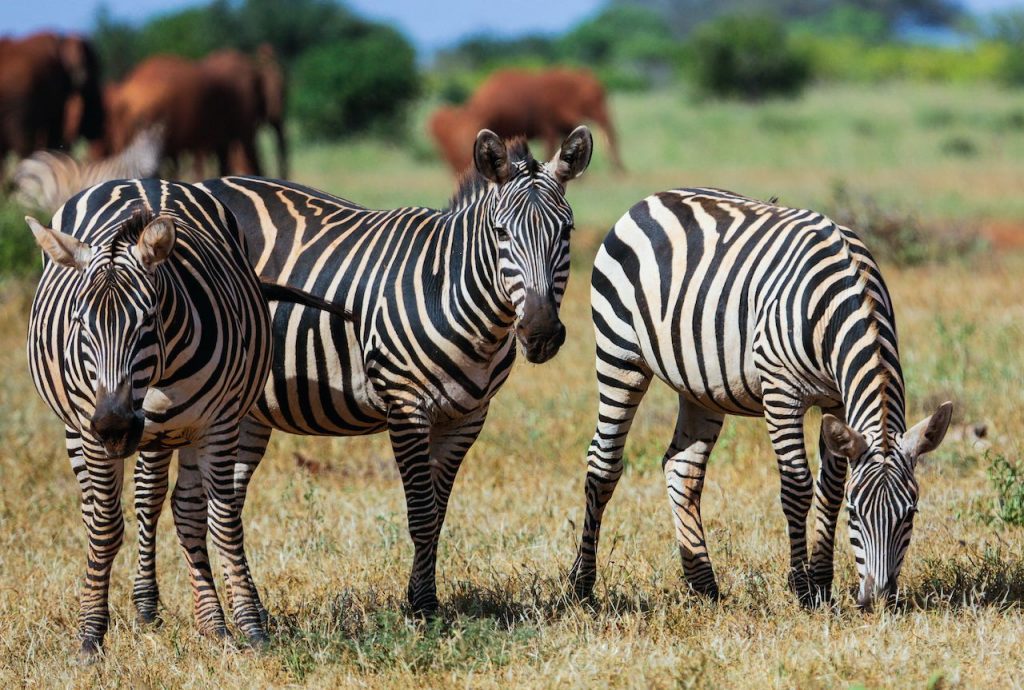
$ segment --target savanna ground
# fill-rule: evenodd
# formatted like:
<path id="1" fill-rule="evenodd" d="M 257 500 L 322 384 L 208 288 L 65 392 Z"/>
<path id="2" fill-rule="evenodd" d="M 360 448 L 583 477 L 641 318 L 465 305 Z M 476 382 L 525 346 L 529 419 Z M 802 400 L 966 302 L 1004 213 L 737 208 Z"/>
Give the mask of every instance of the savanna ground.
<path id="1" fill-rule="evenodd" d="M 1024 253 L 1014 253 L 1024 219 L 1024 108 L 1019 98 L 990 88 L 897 86 L 819 88 L 798 101 L 760 105 L 691 104 L 671 92 L 614 99 L 629 175 L 616 177 L 599 147 L 592 170 L 569 191 L 577 219 L 572 276 L 562 312 L 570 337 L 556 360 L 544 366 L 520 364 L 494 403 L 484 432 L 465 463 L 453 496 L 439 554 L 440 620 L 416 623 L 404 611 L 404 592 L 412 550 L 406 533 L 402 490 L 385 437 L 316 440 L 276 434 L 245 511 L 248 553 L 272 619 L 272 644 L 263 651 L 222 647 L 195 634 L 187 579 L 168 512 L 158 532 L 164 626 L 153 631 L 135 625 L 130 595 L 135 520 L 128 516 L 128 540 L 115 565 L 105 660 L 90 668 L 73 666 L 78 584 L 83 571 L 85 535 L 57 421 L 39 402 L 27 373 L 23 347 L 32 283 L 8 279 L 0 297 L 0 640 L 0 685 L 250 687 L 278 685 L 617 687 L 1019 686 L 1024 665 L 1024 529 L 993 520 L 997 498 L 986 472 L 996 456 L 1020 459 L 1024 426 Z M 596 597 L 583 605 L 566 599 L 564 585 L 583 515 L 584 455 L 594 424 L 593 344 L 588 304 L 589 264 L 606 227 L 647 193 L 675 186 L 717 185 L 792 205 L 827 207 L 837 183 L 922 217 L 926 228 L 999 229 L 996 247 L 910 268 L 884 267 L 897 308 L 912 423 L 947 398 L 956 402 L 955 423 L 943 447 L 920 463 L 921 510 L 901 580 L 903 603 L 894 612 L 858 613 L 850 593 L 857 580 L 842 520 L 837 555 L 838 606 L 833 610 L 803 611 L 786 589 L 787 540 L 778 499 L 779 480 L 762 421 L 731 419 L 711 461 L 703 506 L 709 546 L 726 597 L 713 605 L 684 592 L 659 463 L 675 420 L 675 398 L 659 384 L 646 399 L 627 446 L 627 469 L 606 515 Z M 453 186 L 420 134 L 400 147 L 368 142 L 298 150 L 297 179 L 370 205 L 443 204 Z M 961 432 L 965 424 L 987 423 L 986 452 Z"/>

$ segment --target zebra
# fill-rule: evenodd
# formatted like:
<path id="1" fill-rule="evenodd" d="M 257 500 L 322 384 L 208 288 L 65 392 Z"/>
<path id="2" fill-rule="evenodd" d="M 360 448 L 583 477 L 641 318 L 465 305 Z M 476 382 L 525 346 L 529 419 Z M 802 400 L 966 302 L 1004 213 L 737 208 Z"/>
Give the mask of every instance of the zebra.
<path id="1" fill-rule="evenodd" d="M 12 180 L 15 191 L 15 199 L 23 206 L 53 213 L 66 201 L 80 191 L 106 181 L 135 178 L 148 178 L 158 173 L 164 138 L 164 126 L 156 125 L 139 132 L 125 150 L 114 156 L 95 162 L 80 162 L 65 153 L 54 150 L 38 151 L 19 162 L 15 169 Z"/>
<path id="2" fill-rule="evenodd" d="M 674 189 L 649 196 L 624 214 L 607 235 L 594 261 L 591 293 L 599 399 L 597 427 L 587 454 L 585 525 L 569 580 L 577 596 L 591 596 L 595 582 L 598 540 L 603 512 L 623 471 L 623 446 L 638 406 L 654 376 L 664 381 L 679 395 L 678 419 L 663 465 L 685 580 L 693 591 L 717 598 L 719 591 L 706 545 L 699 507 L 706 467 L 725 415 L 764 416 L 781 474 L 781 500 L 790 542 L 789 586 L 805 606 L 832 601 L 834 536 L 845 485 L 850 535 L 859 574 L 858 604 L 865 609 L 893 595 L 910 538 L 920 490 L 914 474 L 917 457 L 938 447 L 949 424 L 952 405 L 946 401 L 933 415 L 907 430 L 904 391 L 892 302 L 876 262 L 854 232 L 813 211 L 780 207 L 717 189 Z M 820 473 L 813 489 L 803 437 L 803 414 L 814 405 L 822 408 Z M 806 525 L 814 494 L 816 542 L 808 563 Z"/>
<path id="3" fill-rule="evenodd" d="M 194 612 L 201 632 L 225 637 L 226 625 L 205 553 L 201 558 L 188 538 L 211 531 L 230 585 L 234 623 L 253 644 L 266 640 L 259 599 L 248 572 L 239 508 L 233 497 L 232 475 L 239 444 L 239 423 L 263 389 L 270 369 L 272 342 L 269 310 L 243 248 L 244 239 L 229 211 L 206 191 L 181 183 L 152 179 L 109 182 L 88 189 L 66 203 L 55 216 L 50 229 L 31 217 L 25 218 L 47 259 L 32 306 L 27 349 L 31 373 L 38 393 L 65 425 L 66 449 L 81 490 L 81 511 L 88 535 L 88 559 L 79 620 L 80 656 L 86 660 L 96 657 L 108 627 L 108 592 L 112 562 L 123 540 L 121 497 L 124 458 L 142 448 L 150 457 L 168 459 L 175 448 L 179 450 L 180 473 L 176 489 L 209 502 L 209 520 L 183 527 L 192 534 L 182 537 L 195 593 Z"/>
<path id="4" fill-rule="evenodd" d="M 518 342 L 529 362 L 542 363 L 555 356 L 566 336 L 558 312 L 568 279 L 573 212 L 565 197 L 566 183 L 585 172 L 594 147 L 590 130 L 581 125 L 568 136 L 550 163 L 535 161 L 524 140 L 503 141 L 489 129 L 480 131 L 474 145 L 475 171 L 466 174 L 447 209 L 407 208 L 374 211 L 298 184 L 252 177 L 227 177 L 199 184 L 230 209 L 247 235 L 249 258 L 263 280 L 292 285 L 343 307 L 353 315 L 351 322 L 283 303 L 272 310 L 274 345 L 272 374 L 263 394 L 242 424 L 239 461 L 235 466 L 236 495 L 243 502 L 250 477 L 263 456 L 273 429 L 304 435 L 353 436 L 388 431 L 405 491 L 409 531 L 415 550 L 406 596 L 414 615 L 431 615 L 438 607 L 435 576 L 438 541 L 457 470 L 484 425 L 490 401 L 510 374 Z M 151 534 L 166 492 L 166 465 L 148 463 L 144 453 L 145 490 L 139 504 L 140 534 Z M 135 591 L 156 592 L 153 541 L 141 538 Z M 174 510 L 191 511 L 189 520 L 200 520 L 201 505 L 171 501 Z"/>

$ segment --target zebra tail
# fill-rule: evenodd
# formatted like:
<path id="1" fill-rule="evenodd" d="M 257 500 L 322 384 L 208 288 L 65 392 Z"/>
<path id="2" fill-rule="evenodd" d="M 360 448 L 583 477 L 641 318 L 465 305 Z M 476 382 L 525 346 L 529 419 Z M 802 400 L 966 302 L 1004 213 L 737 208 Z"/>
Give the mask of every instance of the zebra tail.
<path id="1" fill-rule="evenodd" d="M 340 306 L 299 289 L 289 286 L 260 280 L 260 291 L 266 301 L 272 301 L 287 302 L 325 311 L 350 321 L 354 320 L 353 313 Z"/>

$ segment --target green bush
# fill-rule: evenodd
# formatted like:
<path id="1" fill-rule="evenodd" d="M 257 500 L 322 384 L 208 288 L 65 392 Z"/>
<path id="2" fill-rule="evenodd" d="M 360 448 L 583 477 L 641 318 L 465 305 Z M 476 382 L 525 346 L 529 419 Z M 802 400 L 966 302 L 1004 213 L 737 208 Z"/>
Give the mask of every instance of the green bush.
<path id="1" fill-rule="evenodd" d="M 558 41 L 558 51 L 565 59 L 594 69 L 608 88 L 620 90 L 640 90 L 667 81 L 673 76 L 680 58 L 681 49 L 664 20 L 656 13 L 643 7 L 626 5 L 613 5 L 596 16 L 579 24 Z"/>
<path id="2" fill-rule="evenodd" d="M 412 48 L 404 38 L 392 29 L 373 25 L 360 35 L 347 40 L 320 45 L 312 48 L 301 56 L 294 66 L 293 112 L 307 136 L 323 139 L 339 139 L 369 130 L 402 125 L 409 105 L 419 94 L 419 81 Z"/>
<path id="3" fill-rule="evenodd" d="M 989 478 L 996 492 L 996 499 L 993 511 L 993 517 L 1005 523 L 1024 527 L 1024 466 L 1018 463 L 1013 462 L 1001 455 L 996 455 L 990 462 L 988 470 Z"/>
<path id="4" fill-rule="evenodd" d="M 0 196 L 0 277 L 23 277 L 37 275 L 41 270 L 42 265 L 40 252 L 24 219 L 27 211 L 20 206 Z M 46 218 L 44 222 L 48 222 L 50 218 Z M 38 216 L 42 221 L 42 216 Z"/>
<path id="5" fill-rule="evenodd" d="M 811 78 L 811 63 L 809 57 L 790 41 L 783 25 L 773 17 L 754 15 L 738 15 L 720 18 L 702 27 L 695 33 L 692 44 L 694 81 L 697 87 L 706 94 L 721 97 L 736 97 L 753 100 L 776 95 L 789 96 L 798 94 Z"/>
<path id="6" fill-rule="evenodd" d="M 864 242 L 878 261 L 906 266 L 945 261 L 968 256 L 984 248 L 986 243 L 975 227 L 953 221 L 942 224 L 926 224 L 914 213 L 881 204 L 873 196 L 853 194 L 842 181 L 833 185 L 831 200 L 827 204 L 828 215 L 837 223 L 853 229 Z"/>

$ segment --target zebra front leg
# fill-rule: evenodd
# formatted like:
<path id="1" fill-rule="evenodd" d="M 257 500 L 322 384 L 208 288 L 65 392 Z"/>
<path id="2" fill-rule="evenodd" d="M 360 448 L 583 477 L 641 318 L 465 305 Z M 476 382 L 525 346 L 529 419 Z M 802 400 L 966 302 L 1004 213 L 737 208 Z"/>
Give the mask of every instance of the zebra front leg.
<path id="1" fill-rule="evenodd" d="M 134 474 L 135 494 L 134 498 L 135 512 L 138 524 L 138 560 L 133 589 L 133 600 L 138 621 L 143 624 L 161 624 L 157 611 L 159 595 L 156 573 L 156 530 L 168 489 L 168 472 L 173 450 L 157 452 L 142 452 L 137 459 Z"/>
<path id="2" fill-rule="evenodd" d="M 789 586 L 804 606 L 812 603 L 810 580 L 807 565 L 807 519 L 812 499 L 812 481 L 806 453 L 803 431 L 804 404 L 778 386 L 766 386 L 764 396 L 765 417 L 771 441 L 776 455 L 781 477 L 781 504 L 786 519 L 790 546 L 790 563 Z"/>
<path id="3" fill-rule="evenodd" d="M 569 583 L 577 597 L 586 598 L 592 595 L 597 573 L 597 552 L 603 512 L 615 489 L 623 469 L 622 457 L 626 438 L 638 407 L 650 383 L 650 373 L 637 365 L 599 352 L 597 362 L 599 390 L 598 423 L 588 450 L 585 489 L 586 502 L 584 523 L 576 559 L 569 575 Z"/>
<path id="4" fill-rule="evenodd" d="M 187 563 L 193 597 L 193 613 L 200 634 L 223 638 L 228 636 L 224 613 L 218 598 L 207 547 L 208 513 L 207 499 L 198 465 L 197 452 L 195 446 L 187 446 L 178 451 L 178 475 L 172 497 L 172 508 L 177 536 Z"/>
<path id="5" fill-rule="evenodd" d="M 419 615 L 431 615 L 436 612 L 438 605 L 436 590 L 436 548 L 435 535 L 437 531 L 438 517 L 430 458 L 429 422 L 413 407 L 400 407 L 389 412 L 388 428 L 391 442 L 403 484 L 407 507 L 408 528 L 414 547 L 414 557 L 407 592 L 408 601 L 413 612 Z"/>
<path id="6" fill-rule="evenodd" d="M 89 544 L 86 575 L 80 597 L 79 635 L 81 642 L 79 657 L 84 661 L 90 661 L 100 652 L 103 638 L 108 629 L 109 621 L 108 595 L 112 563 L 123 542 L 124 526 L 121 498 L 124 463 L 122 459 L 109 459 L 101 446 L 86 439 L 79 447 L 73 447 L 69 437 L 68 452 L 74 465 L 76 456 L 84 461 L 85 481 L 79 479 L 82 489 L 88 484 L 88 492 L 83 492 L 82 515 L 87 527 Z"/>
<path id="7" fill-rule="evenodd" d="M 719 598 L 719 591 L 706 545 L 700 510 L 701 497 L 707 462 L 722 427 L 724 415 L 699 408 L 680 396 L 679 413 L 672 443 L 664 456 L 663 467 L 684 575 L 692 590 L 715 599 Z"/>
<path id="8" fill-rule="evenodd" d="M 815 603 L 820 605 L 830 603 L 832 599 L 833 567 L 835 533 L 843 498 L 848 465 L 847 459 L 829 452 L 823 439 L 819 437 L 819 455 L 821 463 L 815 489 L 816 536 L 810 560 L 810 571 Z M 826 410 L 842 419 L 846 418 L 842 409 Z"/>
<path id="9" fill-rule="evenodd" d="M 260 616 L 261 603 L 252 581 L 244 546 L 244 533 L 241 516 L 241 504 L 236 499 L 233 474 L 239 446 L 238 421 L 228 420 L 209 430 L 208 435 L 197 446 L 198 465 L 207 502 L 207 518 L 208 528 L 225 570 L 230 585 L 231 607 L 235 624 L 252 644 L 261 644 L 269 640 Z"/>

